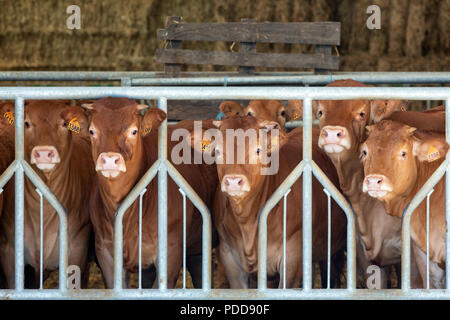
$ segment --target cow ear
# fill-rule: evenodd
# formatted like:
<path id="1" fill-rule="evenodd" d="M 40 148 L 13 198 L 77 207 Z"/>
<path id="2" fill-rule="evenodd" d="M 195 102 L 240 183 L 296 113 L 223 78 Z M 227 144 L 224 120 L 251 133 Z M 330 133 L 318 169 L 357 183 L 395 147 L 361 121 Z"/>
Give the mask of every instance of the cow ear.
<path id="1" fill-rule="evenodd" d="M 288 137 L 284 130 L 281 130 L 279 123 L 272 121 L 263 120 L 259 122 L 260 129 L 266 131 L 268 140 L 267 143 L 267 152 L 270 157 L 271 152 L 276 152 L 280 150 L 283 145 L 288 141 Z"/>
<path id="2" fill-rule="evenodd" d="M 83 103 L 82 102 L 81 107 L 85 109 L 91 110 L 95 109 L 93 107 L 93 103 Z"/>
<path id="3" fill-rule="evenodd" d="M 88 136 L 88 132 L 89 120 L 88 116 L 83 108 L 79 106 L 68 106 L 60 113 L 60 117 L 64 120 L 65 124 L 70 131 L 80 134 L 84 136 Z"/>
<path id="4" fill-rule="evenodd" d="M 149 106 L 147 105 L 142 104 L 138 104 L 136 107 L 138 111 L 144 110 L 149 108 Z"/>
<path id="5" fill-rule="evenodd" d="M 415 138 L 413 145 L 413 154 L 417 157 L 419 161 L 424 162 L 424 161 L 431 162 L 440 159 L 445 159 L 449 146 L 444 138 L 440 139 L 436 138 L 424 139 Z"/>
<path id="6" fill-rule="evenodd" d="M 227 117 L 235 115 L 243 116 L 244 114 L 244 109 L 240 103 L 233 101 L 225 101 L 220 104 L 219 108 L 222 113 Z"/>
<path id="7" fill-rule="evenodd" d="M 157 130 L 163 121 L 167 118 L 167 114 L 163 111 L 157 108 L 152 108 L 148 109 L 143 117 L 141 124 L 141 134 L 144 136 L 151 132 L 153 130 Z"/>

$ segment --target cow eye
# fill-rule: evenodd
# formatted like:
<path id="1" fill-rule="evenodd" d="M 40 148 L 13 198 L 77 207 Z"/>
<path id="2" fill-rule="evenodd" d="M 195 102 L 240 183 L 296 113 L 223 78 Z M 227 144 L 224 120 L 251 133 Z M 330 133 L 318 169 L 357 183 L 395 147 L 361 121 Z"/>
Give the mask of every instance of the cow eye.
<path id="1" fill-rule="evenodd" d="M 89 131 L 89 134 L 92 136 L 94 136 L 94 132 L 91 128 Z"/>
<path id="2" fill-rule="evenodd" d="M 366 113 L 362 112 L 358 115 L 362 118 L 364 118 L 365 114 Z"/>
<path id="3" fill-rule="evenodd" d="M 365 150 L 363 150 L 362 154 L 363 152 L 363 156 L 366 156 L 367 155 L 367 151 Z"/>
<path id="4" fill-rule="evenodd" d="M 30 128 L 30 123 L 27 121 L 24 122 L 24 123 L 26 127 L 26 128 Z"/>
<path id="5" fill-rule="evenodd" d="M 256 152 L 259 156 L 261 150 L 259 149 L 261 148 L 257 148 Z"/>
<path id="6" fill-rule="evenodd" d="M 285 111 L 282 111 L 281 114 L 281 116 L 285 116 Z"/>
<path id="7" fill-rule="evenodd" d="M 317 114 L 317 117 L 320 118 L 323 114 L 322 110 L 319 110 Z"/>
<path id="8" fill-rule="evenodd" d="M 132 135 L 134 135 L 134 137 L 137 133 L 137 130 L 136 129 L 132 131 Z"/>
<path id="9" fill-rule="evenodd" d="M 401 154 L 402 157 L 406 157 L 406 152 L 404 151 L 402 151 Z"/>
<path id="10" fill-rule="evenodd" d="M 67 127 L 67 123 L 64 121 L 62 125 L 65 129 Z"/>
<path id="11" fill-rule="evenodd" d="M 248 112 L 248 116 L 252 116 L 253 115 L 252 112 Z"/>

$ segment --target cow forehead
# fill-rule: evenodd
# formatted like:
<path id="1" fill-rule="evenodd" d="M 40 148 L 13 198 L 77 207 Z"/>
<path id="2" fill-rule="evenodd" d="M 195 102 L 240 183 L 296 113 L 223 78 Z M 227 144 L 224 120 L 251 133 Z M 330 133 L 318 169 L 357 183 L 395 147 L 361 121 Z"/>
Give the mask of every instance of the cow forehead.
<path id="1" fill-rule="evenodd" d="M 409 127 L 396 122 L 393 122 L 384 120 L 374 126 L 373 125 L 368 138 L 366 142 L 369 146 L 377 146 L 377 149 L 381 151 L 385 150 L 394 149 L 404 145 L 411 141 Z"/>
<path id="2" fill-rule="evenodd" d="M 35 121 L 43 121 L 47 122 L 61 119 L 60 114 L 63 109 L 68 106 L 62 102 L 56 101 L 34 101 L 26 105 L 25 109 L 25 113 L 27 117 Z"/>
<path id="3" fill-rule="evenodd" d="M 129 126 L 137 122 L 138 116 L 135 105 L 129 105 L 118 108 L 117 107 L 111 108 L 107 106 L 101 105 L 94 106 L 94 110 L 91 122 L 96 128 L 100 129 L 104 129 L 109 128 L 109 129 L 116 128 L 120 130 Z"/>

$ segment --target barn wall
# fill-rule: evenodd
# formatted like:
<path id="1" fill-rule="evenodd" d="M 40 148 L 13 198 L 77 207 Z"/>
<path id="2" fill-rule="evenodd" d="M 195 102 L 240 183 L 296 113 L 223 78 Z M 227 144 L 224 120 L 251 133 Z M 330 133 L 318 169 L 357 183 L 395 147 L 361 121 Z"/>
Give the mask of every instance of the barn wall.
<path id="1" fill-rule="evenodd" d="M 154 51 L 164 45 L 156 39 L 156 29 L 164 27 L 165 16 L 180 15 L 188 22 L 215 22 L 238 21 L 242 18 L 254 18 L 260 21 L 342 21 L 341 45 L 338 49 L 341 56 L 341 70 L 352 71 L 441 71 L 450 69 L 450 0 L 261 0 L 256 1 L 204 0 L 95 0 L 44 0 L 37 1 L 27 0 L 0 0 L 0 70 L 163 70 L 163 66 L 154 61 Z M 75 3 L 81 7 L 82 21 L 82 30 L 71 31 L 66 28 L 66 7 Z M 365 24 L 368 16 L 365 12 L 369 4 L 378 4 L 382 9 L 382 30 L 368 30 Z M 311 52 L 311 47 L 286 45 L 260 45 L 257 50 L 277 52 Z M 229 50 L 229 43 L 187 43 L 186 47 L 209 50 Z M 187 70 L 214 70 L 211 66 L 191 66 Z M 231 70 L 217 66 L 215 70 Z"/>

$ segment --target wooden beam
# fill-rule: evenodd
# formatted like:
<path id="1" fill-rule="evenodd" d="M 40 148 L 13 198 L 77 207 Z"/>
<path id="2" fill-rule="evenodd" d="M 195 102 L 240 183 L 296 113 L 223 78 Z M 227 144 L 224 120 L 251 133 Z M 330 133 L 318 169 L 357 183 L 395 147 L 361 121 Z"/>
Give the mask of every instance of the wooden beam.
<path id="1" fill-rule="evenodd" d="M 246 53 L 203 51 L 191 50 L 169 49 L 164 50 L 158 49 L 156 52 L 156 61 L 162 63 L 195 64 L 225 65 L 232 66 L 267 67 L 300 68 L 315 68 L 335 70 L 339 69 L 339 58 L 336 56 L 330 56 L 310 54 L 296 54 L 274 53 L 254 53 L 252 52 Z"/>
<path id="2" fill-rule="evenodd" d="M 168 63 L 164 65 L 164 70 L 168 77 L 177 77 L 181 71 L 181 64 L 174 64 Z M 182 41 L 176 40 L 167 40 L 165 44 L 165 48 L 180 49 L 182 48 Z M 182 17 L 167 17 L 166 22 L 166 27 L 180 23 L 181 23 L 182 19 Z"/>
<path id="3" fill-rule="evenodd" d="M 264 22 L 260 23 L 250 22 L 231 22 L 229 23 L 174 23 L 167 26 L 166 29 L 158 29 L 157 34 L 158 39 L 163 40 L 177 40 L 210 41 L 245 42 L 276 43 L 310 44 L 321 45 L 340 45 L 340 22 L 302 22 L 298 23 Z"/>

